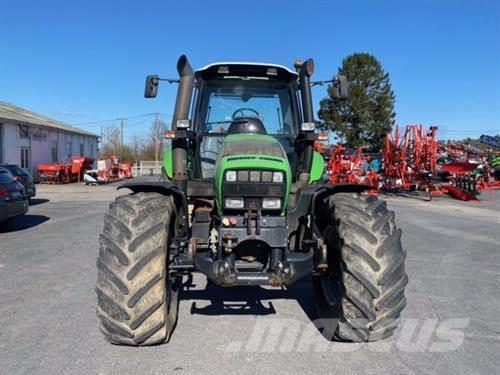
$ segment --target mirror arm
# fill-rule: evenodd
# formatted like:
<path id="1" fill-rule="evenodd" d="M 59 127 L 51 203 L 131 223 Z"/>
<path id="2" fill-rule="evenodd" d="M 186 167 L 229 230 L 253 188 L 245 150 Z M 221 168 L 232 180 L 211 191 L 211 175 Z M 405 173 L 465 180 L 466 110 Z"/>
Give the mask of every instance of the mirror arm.
<path id="1" fill-rule="evenodd" d="M 179 79 L 175 79 L 163 78 L 158 78 L 158 81 L 165 81 L 171 84 L 174 83 L 179 83 Z"/>
<path id="2" fill-rule="evenodd" d="M 324 86 L 325 84 L 332 83 L 336 80 L 334 79 L 330 80 L 322 81 L 315 81 L 311 82 L 311 87 L 319 85 L 320 86 Z"/>
<path id="3" fill-rule="evenodd" d="M 311 82 L 311 86 L 315 86 L 320 85 L 318 86 L 323 86 L 326 84 L 338 84 L 339 80 L 338 76 L 335 76 L 333 79 L 329 80 L 319 81 L 315 81 Z"/>

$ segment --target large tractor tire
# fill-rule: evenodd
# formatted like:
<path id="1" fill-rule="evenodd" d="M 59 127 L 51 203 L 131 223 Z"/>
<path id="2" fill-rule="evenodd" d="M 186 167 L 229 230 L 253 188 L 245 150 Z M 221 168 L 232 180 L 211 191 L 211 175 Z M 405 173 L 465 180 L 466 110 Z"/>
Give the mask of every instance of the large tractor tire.
<path id="1" fill-rule="evenodd" d="M 175 206 L 172 197 L 154 193 L 138 193 L 119 197 L 110 206 L 109 212 L 105 215 L 103 232 L 100 237 L 100 249 L 97 262 L 98 276 L 96 291 L 98 298 L 97 314 L 101 321 L 101 331 L 110 343 L 137 346 L 159 344 L 169 339 L 177 320 L 179 279 L 169 277 L 167 261 L 171 228 L 175 213 Z"/>
<path id="2" fill-rule="evenodd" d="M 401 245 L 401 230 L 396 228 L 394 220 L 394 212 L 388 210 L 385 202 L 373 196 L 365 196 L 354 193 L 338 193 L 327 198 L 325 202 L 327 213 L 323 234 L 327 246 L 328 268 L 322 274 L 315 276 L 313 280 L 318 312 L 325 337 L 343 341 L 361 342 L 368 341 L 376 341 L 390 336 L 399 325 L 400 315 L 406 304 L 404 289 L 409 281 L 405 271 L 405 260 L 406 254 Z"/>

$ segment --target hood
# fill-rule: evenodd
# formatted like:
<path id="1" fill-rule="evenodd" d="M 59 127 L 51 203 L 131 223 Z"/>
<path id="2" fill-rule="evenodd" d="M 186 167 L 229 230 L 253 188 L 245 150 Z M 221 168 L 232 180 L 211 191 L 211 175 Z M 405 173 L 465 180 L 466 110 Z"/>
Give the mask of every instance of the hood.
<path id="1" fill-rule="evenodd" d="M 287 156 L 280 142 L 271 136 L 259 134 L 235 134 L 226 136 L 218 154 L 218 161 L 225 157 L 236 155 L 258 155 L 282 158 L 286 158 Z"/>
<path id="2" fill-rule="evenodd" d="M 284 214 L 291 185 L 292 174 L 286 153 L 283 148 L 280 142 L 272 136 L 260 134 L 234 134 L 226 136 L 217 157 L 216 168 L 216 176 L 215 181 L 216 185 L 217 199 L 221 208 L 222 196 L 222 190 L 224 182 L 223 178 L 226 170 L 257 170 L 280 171 L 284 173 L 286 184 L 282 214 Z"/>

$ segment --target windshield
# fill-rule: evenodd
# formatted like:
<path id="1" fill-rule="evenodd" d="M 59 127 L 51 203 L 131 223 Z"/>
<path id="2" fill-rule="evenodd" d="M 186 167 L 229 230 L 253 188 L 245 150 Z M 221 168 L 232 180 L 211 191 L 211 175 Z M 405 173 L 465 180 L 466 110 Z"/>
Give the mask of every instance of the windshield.
<path id="1" fill-rule="evenodd" d="M 206 86 L 202 101 L 201 112 L 201 133 L 225 133 L 233 120 L 239 117 L 259 117 L 265 126 L 267 133 L 273 135 L 294 135 L 293 118 L 293 111 L 290 86 L 286 83 L 255 79 L 226 79 L 222 80 L 211 80 L 206 82 Z"/>

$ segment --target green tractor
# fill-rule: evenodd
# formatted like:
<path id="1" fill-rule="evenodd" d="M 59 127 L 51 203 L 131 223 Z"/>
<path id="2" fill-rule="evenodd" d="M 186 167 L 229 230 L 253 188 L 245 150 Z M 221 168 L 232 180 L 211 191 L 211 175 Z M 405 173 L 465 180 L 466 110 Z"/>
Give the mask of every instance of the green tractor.
<path id="1" fill-rule="evenodd" d="M 185 56 L 180 56 L 177 65 L 179 79 L 167 81 L 179 83 L 171 131 L 165 134 L 172 142 L 165 152 L 163 176 L 154 180 L 135 179 L 120 186 L 133 192 L 116 198 L 105 217 L 98 258 L 97 311 L 105 338 L 112 343 L 137 346 L 157 344 L 168 341 L 176 324 L 181 277 L 197 270 L 207 276 L 209 282 L 222 286 L 287 286 L 307 276 L 312 281 L 322 333 L 330 339 L 356 342 L 373 341 L 390 336 L 397 327 L 406 304 L 404 289 L 408 281 L 405 269 L 405 254 L 401 245 L 401 230 L 396 228 L 393 211 L 388 211 L 385 202 L 364 193 L 372 187 L 349 184 L 329 184 L 324 179 L 324 161 L 313 149 L 316 137 L 311 91 L 314 64 L 311 59 L 295 65 L 295 71 L 279 65 L 247 63 L 222 63 L 212 64 L 194 72 Z M 145 97 L 155 97 L 162 77 L 147 76 Z M 347 96 L 347 80 L 339 75 L 331 82 L 333 91 L 340 97 Z"/>

